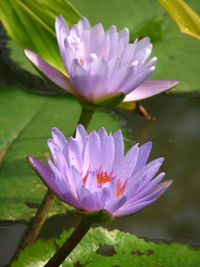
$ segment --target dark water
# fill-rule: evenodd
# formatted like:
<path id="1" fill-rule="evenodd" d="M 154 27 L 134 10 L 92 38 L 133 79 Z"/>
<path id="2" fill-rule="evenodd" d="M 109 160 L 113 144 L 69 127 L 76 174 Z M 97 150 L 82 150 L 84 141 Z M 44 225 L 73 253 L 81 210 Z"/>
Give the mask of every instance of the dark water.
<path id="1" fill-rule="evenodd" d="M 200 231 L 199 227 L 200 223 L 200 97 L 196 98 L 190 98 L 162 95 L 150 100 L 143 102 L 150 114 L 154 115 L 157 119 L 157 123 L 148 122 L 141 118 L 135 114 L 125 112 L 121 112 L 125 125 L 129 130 L 129 136 L 142 143 L 151 140 L 154 142 L 152 158 L 164 156 L 165 160 L 162 170 L 166 172 L 166 178 L 173 179 L 173 183 L 166 193 L 155 203 L 136 215 L 125 218 L 118 219 L 113 225 L 122 230 L 138 234 L 136 235 L 152 238 L 161 238 L 173 240 L 185 241 L 194 244 L 200 243 Z"/>
<path id="2" fill-rule="evenodd" d="M 127 129 L 128 135 L 130 142 L 138 142 L 143 143 L 149 140 L 153 140 L 154 144 L 151 156 L 152 159 L 163 155 L 166 159 L 161 170 L 166 172 L 166 178 L 173 179 L 174 183 L 160 199 L 151 206 L 136 214 L 127 217 L 115 219 L 113 223 L 107 226 L 108 229 L 117 229 L 151 239 L 161 239 L 185 242 L 194 245 L 200 245 L 200 231 L 199 227 L 200 223 L 200 97 L 193 98 L 177 96 L 163 95 L 144 102 L 142 102 L 150 114 L 156 117 L 156 122 L 147 121 L 142 117 L 136 113 L 129 112 L 118 109 L 114 111 L 114 115 L 122 121 L 122 125 Z M 46 84 L 39 79 L 34 77 L 21 70 L 8 60 L 8 52 L 4 48 L 5 40 L 1 39 L 0 45 L 1 69 L 0 84 L 11 85 L 9 78 L 11 74 L 13 84 L 17 81 L 25 87 L 30 83 L 33 89 L 35 81 L 37 84 L 36 88 L 42 91 Z M 19 241 L 21 235 L 27 226 L 19 222 L 0 222 L 0 246 L 1 256 L 0 266 L 7 264 Z M 49 238 L 60 234 L 63 229 L 67 229 L 77 224 L 80 219 L 73 211 L 66 215 L 58 215 L 51 218 L 47 221 L 39 237 Z M 49 91 L 50 93 L 54 90 L 50 87 Z"/>

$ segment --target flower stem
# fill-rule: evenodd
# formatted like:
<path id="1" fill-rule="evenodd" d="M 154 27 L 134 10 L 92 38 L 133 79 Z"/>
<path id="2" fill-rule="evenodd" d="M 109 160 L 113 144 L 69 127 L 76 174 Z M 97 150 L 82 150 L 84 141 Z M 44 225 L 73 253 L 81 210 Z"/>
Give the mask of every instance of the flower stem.
<path id="1" fill-rule="evenodd" d="M 82 106 L 81 114 L 79 119 L 78 124 L 82 124 L 85 128 L 86 130 L 88 127 L 90 122 L 95 111 L 96 110 L 92 110 L 86 109 Z M 75 131 L 73 136 L 75 136 L 76 129 Z"/>
<path id="2" fill-rule="evenodd" d="M 12 260 L 17 259 L 21 251 L 27 246 L 33 243 L 34 243 L 48 215 L 48 212 L 50 208 L 54 202 L 55 201 L 55 197 L 53 193 L 49 190 L 48 189 L 43 200 L 36 214 L 27 230 L 24 235 L 22 240 L 13 257 Z"/>
<path id="3" fill-rule="evenodd" d="M 48 189 L 40 206 L 35 216 L 22 239 L 22 240 L 12 259 L 13 260 L 17 259 L 20 253 L 26 246 L 30 245 L 35 242 L 46 219 L 48 215 L 49 210 L 53 204 L 55 200 L 55 197 L 53 193 Z M 90 122 L 95 111 L 96 110 L 89 110 L 82 107 L 82 109 L 78 124 L 83 124 L 86 130 Z M 75 136 L 75 131 L 73 136 Z"/>
<path id="4" fill-rule="evenodd" d="M 72 251 L 78 244 L 88 231 L 89 230 L 91 226 L 91 222 L 83 218 L 80 223 L 69 238 L 66 241 L 58 250 L 54 255 L 47 263 L 47 264 L 43 266 L 47 267 L 56 267 L 60 266 L 60 265 Z"/>

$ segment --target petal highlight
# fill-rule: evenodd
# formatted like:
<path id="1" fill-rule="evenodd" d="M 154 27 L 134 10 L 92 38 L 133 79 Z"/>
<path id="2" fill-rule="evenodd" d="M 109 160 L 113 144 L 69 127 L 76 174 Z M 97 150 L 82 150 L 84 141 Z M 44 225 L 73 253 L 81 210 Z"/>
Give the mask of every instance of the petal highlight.
<path id="1" fill-rule="evenodd" d="M 33 51 L 26 49 L 24 52 L 26 56 L 37 69 L 45 76 L 50 80 L 61 88 L 73 94 L 74 94 L 74 91 L 72 86 L 68 77 L 58 70 L 49 64 L 36 54 Z"/>
<path id="2" fill-rule="evenodd" d="M 148 98 L 161 93 L 170 89 L 176 86 L 176 85 L 180 82 L 176 80 L 153 80 L 149 81 L 145 81 L 134 90 L 130 93 L 124 98 L 123 102 L 138 101 Z"/>

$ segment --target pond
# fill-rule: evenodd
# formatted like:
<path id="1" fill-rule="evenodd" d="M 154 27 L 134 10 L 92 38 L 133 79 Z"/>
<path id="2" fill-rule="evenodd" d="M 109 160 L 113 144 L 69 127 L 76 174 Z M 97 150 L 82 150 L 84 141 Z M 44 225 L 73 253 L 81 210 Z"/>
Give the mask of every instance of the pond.
<path id="1" fill-rule="evenodd" d="M 135 112 L 129 112 L 121 109 L 109 110 L 116 117 L 122 119 L 122 126 L 126 128 L 130 142 L 136 142 L 143 143 L 151 139 L 154 143 L 151 157 L 152 159 L 160 156 L 165 156 L 165 161 L 161 170 L 166 172 L 166 178 L 173 179 L 173 183 L 163 196 L 152 205 L 137 213 L 130 216 L 116 219 L 111 224 L 106 226 L 109 229 L 118 229 L 126 232 L 133 233 L 140 237 L 144 237 L 150 239 L 156 239 L 168 241 L 175 241 L 184 242 L 196 246 L 200 245 L 200 233 L 199 229 L 200 219 L 200 199 L 199 195 L 200 181 L 200 149 L 200 125 L 199 121 L 200 113 L 200 97 L 189 97 L 166 95 L 161 95 L 142 103 L 150 114 L 156 117 L 156 121 L 148 121 Z M 3 253 L 3 265 L 7 263 L 12 254 L 21 235 L 26 228 L 25 224 L 18 222 L 0 222 L 0 237 L 1 235 L 0 249 Z M 63 229 L 68 229 L 78 223 L 79 217 L 72 211 L 65 215 L 58 215 L 54 216 L 47 221 L 40 235 L 41 238 L 49 238 L 60 234 Z"/>

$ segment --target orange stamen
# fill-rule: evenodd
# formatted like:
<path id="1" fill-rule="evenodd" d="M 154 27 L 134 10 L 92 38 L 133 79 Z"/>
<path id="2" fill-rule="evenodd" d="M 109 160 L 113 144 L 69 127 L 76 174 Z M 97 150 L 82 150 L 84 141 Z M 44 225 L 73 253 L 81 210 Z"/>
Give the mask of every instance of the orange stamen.
<path id="1" fill-rule="evenodd" d="M 119 181 L 117 181 L 117 188 L 115 197 L 118 198 L 123 194 L 126 186 L 126 180 L 123 184 Z"/>
<path id="2" fill-rule="evenodd" d="M 105 170 L 104 172 L 100 167 L 97 171 L 96 177 L 97 181 L 100 185 L 104 184 L 104 183 L 113 181 L 112 174 L 112 172 L 108 174 Z"/>
<path id="3" fill-rule="evenodd" d="M 82 180 L 85 186 L 89 173 L 89 172 L 88 170 L 86 174 L 82 179 Z"/>
<path id="4" fill-rule="evenodd" d="M 80 58 L 79 61 L 80 64 L 83 65 L 84 65 L 85 59 L 84 58 Z"/>

